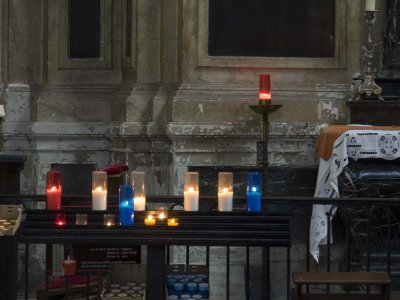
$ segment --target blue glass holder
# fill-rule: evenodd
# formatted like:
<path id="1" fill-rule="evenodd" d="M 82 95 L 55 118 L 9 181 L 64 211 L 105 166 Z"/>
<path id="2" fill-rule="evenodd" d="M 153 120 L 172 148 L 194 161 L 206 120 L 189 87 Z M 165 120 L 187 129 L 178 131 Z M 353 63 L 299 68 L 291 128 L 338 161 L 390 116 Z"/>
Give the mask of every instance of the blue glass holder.
<path id="1" fill-rule="evenodd" d="M 128 226 L 134 224 L 134 209 L 133 194 L 134 196 L 133 187 L 130 185 L 121 185 L 119 191 L 119 215 L 120 225 Z"/>
<path id="2" fill-rule="evenodd" d="M 246 195 L 247 205 L 247 210 L 251 212 L 257 212 L 261 211 L 262 186 L 262 177 L 261 172 L 249 172 L 247 175 L 247 191 Z"/>

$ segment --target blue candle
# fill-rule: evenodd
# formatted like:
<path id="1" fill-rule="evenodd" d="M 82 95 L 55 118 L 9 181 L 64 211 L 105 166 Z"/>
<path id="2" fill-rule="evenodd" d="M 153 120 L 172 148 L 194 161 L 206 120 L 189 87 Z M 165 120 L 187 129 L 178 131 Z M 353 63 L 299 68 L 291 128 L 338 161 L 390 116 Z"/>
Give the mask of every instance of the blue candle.
<path id="1" fill-rule="evenodd" d="M 119 191 L 119 211 L 120 225 L 133 225 L 134 223 L 134 215 L 133 194 L 133 187 L 130 185 L 121 185 Z"/>
<path id="2" fill-rule="evenodd" d="M 261 211 L 261 174 L 260 172 L 251 172 L 247 174 L 247 191 L 246 195 L 247 205 L 247 210 L 251 212 L 257 212 Z"/>

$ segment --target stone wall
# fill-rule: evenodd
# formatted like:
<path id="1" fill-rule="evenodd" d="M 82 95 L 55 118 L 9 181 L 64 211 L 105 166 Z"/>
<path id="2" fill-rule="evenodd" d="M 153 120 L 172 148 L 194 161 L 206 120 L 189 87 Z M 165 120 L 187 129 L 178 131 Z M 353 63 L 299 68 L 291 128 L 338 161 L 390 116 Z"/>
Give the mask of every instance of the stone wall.
<path id="1" fill-rule="evenodd" d="M 350 0 L 337 0 L 337 15 L 336 56 L 331 59 L 323 59 L 220 57 L 216 58 L 207 56 L 207 0 L 134 0 L 129 12 L 126 0 L 102 0 L 104 21 L 103 57 L 98 60 L 85 61 L 68 59 L 67 52 L 66 0 L 53 1 L 37 0 L 0 0 L 2 14 L 0 48 L 1 103 L 5 105 L 5 117 L 2 123 L 2 151 L 27 155 L 27 161 L 22 175 L 21 188 L 22 193 L 44 193 L 45 175 L 51 164 L 95 164 L 99 168 L 112 162 L 124 162 L 129 164 L 131 170 L 145 170 L 148 176 L 149 194 L 182 195 L 183 175 L 189 166 L 257 166 L 256 142 L 261 139 L 260 117 L 247 106 L 258 103 L 258 77 L 260 73 L 271 73 L 273 101 L 284 105 L 270 116 L 269 161 L 272 167 L 316 169 L 318 163 L 314 143 L 321 127 L 331 124 L 347 124 L 348 112 L 345 101 L 351 97 L 351 79 L 360 69 L 360 55 L 364 29 L 361 2 Z M 126 13 L 133 15 L 131 40 L 126 40 Z M 127 43 L 131 44 L 130 56 L 124 51 Z"/>

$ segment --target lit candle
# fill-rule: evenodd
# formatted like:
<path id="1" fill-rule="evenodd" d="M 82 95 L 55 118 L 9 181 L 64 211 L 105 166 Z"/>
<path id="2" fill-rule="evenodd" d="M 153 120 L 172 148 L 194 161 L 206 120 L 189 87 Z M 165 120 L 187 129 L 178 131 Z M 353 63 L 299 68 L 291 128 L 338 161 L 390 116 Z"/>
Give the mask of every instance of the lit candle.
<path id="1" fill-rule="evenodd" d="M 233 174 L 230 172 L 220 172 L 218 175 L 218 210 L 221 211 L 232 211 L 233 203 L 233 192 L 232 188 L 233 182 Z"/>
<path id="2" fill-rule="evenodd" d="M 133 225 L 134 223 L 134 216 L 133 195 L 133 187 L 130 185 L 121 185 L 119 191 L 119 213 L 120 225 Z"/>
<path id="3" fill-rule="evenodd" d="M 225 188 L 222 193 L 218 193 L 218 210 L 221 211 L 232 211 L 233 201 L 233 192 L 229 192 L 228 189 Z"/>
<path id="4" fill-rule="evenodd" d="M 59 213 L 55 215 L 55 220 L 54 222 L 56 226 L 61 227 L 65 225 L 66 223 L 66 215 L 62 213 Z"/>
<path id="5" fill-rule="evenodd" d="M 134 210 L 137 211 L 144 211 L 145 209 L 146 201 L 146 197 L 139 197 L 141 196 L 137 197 L 135 195 L 134 200 Z"/>
<path id="6" fill-rule="evenodd" d="M 265 101 L 265 100 L 267 101 L 271 100 L 271 96 L 270 79 L 270 75 L 268 74 L 260 74 L 259 91 L 259 99 Z"/>
<path id="7" fill-rule="evenodd" d="M 198 189 L 199 181 L 199 176 L 198 172 L 186 172 L 185 176 L 184 195 L 184 210 L 187 211 L 198 211 L 199 209 L 199 187 Z"/>
<path id="8" fill-rule="evenodd" d="M 103 190 L 103 188 L 101 187 L 97 187 L 93 190 L 92 191 L 92 209 L 95 210 L 106 210 L 107 208 L 107 190 Z"/>
<path id="9" fill-rule="evenodd" d="M 163 220 L 168 217 L 168 208 L 166 207 L 158 207 L 157 210 L 157 215 L 158 219 Z"/>
<path id="10" fill-rule="evenodd" d="M 259 172 L 251 172 L 247 174 L 247 191 L 246 195 L 247 205 L 247 210 L 249 211 L 256 212 L 261 211 L 261 173 Z"/>
<path id="11" fill-rule="evenodd" d="M 179 222 L 177 218 L 169 218 L 167 221 L 167 225 L 170 226 L 178 226 L 179 224 Z"/>
<path id="12" fill-rule="evenodd" d="M 131 173 L 131 183 L 134 188 L 134 210 L 137 211 L 145 211 L 146 202 L 145 181 L 145 172 L 142 172 L 134 171 L 132 172 Z"/>
<path id="13" fill-rule="evenodd" d="M 50 210 L 59 210 L 61 207 L 61 200 L 62 188 L 57 188 L 56 186 L 52 186 L 52 187 L 46 189 L 47 200 L 46 205 L 47 209 Z"/>
<path id="14" fill-rule="evenodd" d="M 148 214 L 145 219 L 144 221 L 145 225 L 155 225 L 156 221 L 156 220 L 153 215 L 149 214 Z"/>
<path id="15" fill-rule="evenodd" d="M 189 187 L 187 191 L 184 192 L 184 210 L 187 211 L 198 211 L 199 193 L 199 191 L 195 191 L 193 187 Z"/>
<path id="16" fill-rule="evenodd" d="M 49 210 L 60 210 L 61 208 L 61 196 L 62 192 L 61 177 L 61 172 L 59 171 L 48 171 L 47 173 L 46 186 L 46 208 Z"/>
<path id="17" fill-rule="evenodd" d="M 115 218 L 114 214 L 104 214 L 103 219 L 103 225 L 104 225 L 108 227 L 113 226 L 115 223 Z"/>
<path id="18" fill-rule="evenodd" d="M 375 9 L 375 0 L 365 0 L 365 11 L 374 11 Z"/>

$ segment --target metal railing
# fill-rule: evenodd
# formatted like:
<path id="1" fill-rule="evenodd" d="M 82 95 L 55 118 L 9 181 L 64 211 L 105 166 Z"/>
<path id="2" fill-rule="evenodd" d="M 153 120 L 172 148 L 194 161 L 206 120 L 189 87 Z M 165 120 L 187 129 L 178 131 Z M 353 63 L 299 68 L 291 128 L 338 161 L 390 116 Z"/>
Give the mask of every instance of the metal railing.
<path id="1" fill-rule="evenodd" d="M 294 289 L 291 279 L 291 273 L 295 271 L 377 271 L 387 271 L 394 282 L 398 279 L 400 272 L 400 254 L 399 222 L 400 200 L 393 198 L 378 199 L 370 198 L 306 198 L 284 197 L 274 198 L 264 197 L 263 202 L 263 209 L 267 211 L 284 212 L 289 214 L 291 219 L 291 249 L 274 251 L 272 247 L 263 247 L 258 261 L 262 262 L 261 275 L 268 284 L 254 287 L 251 262 L 252 247 L 246 246 L 244 250 L 245 255 L 243 268 L 244 272 L 245 299 L 291 299 Z M 309 254 L 309 224 L 313 204 L 328 204 L 338 209 L 331 224 L 332 210 L 326 214 L 326 221 L 328 225 L 328 242 L 326 246 L 321 247 L 320 261 L 318 265 Z M 24 203 L 29 206 L 45 199 L 44 195 L 0 195 L 0 202 L 7 203 Z M 226 279 L 224 298 L 231 299 L 233 295 L 230 271 L 233 259 L 230 247 L 226 247 L 225 256 Z M 177 208 L 182 202 L 182 197 L 168 196 L 154 196 L 147 199 L 149 206 L 166 205 Z M 89 196 L 63 196 L 63 207 L 70 208 L 88 206 L 91 200 Z M 200 211 L 216 210 L 217 205 L 217 197 L 200 197 Z M 275 285 L 277 275 L 271 276 L 271 269 L 277 264 L 282 265 L 282 257 L 284 257 L 286 270 L 282 270 L 278 280 L 280 285 Z M 245 211 L 245 197 L 236 197 L 234 201 L 234 211 Z M 210 251 L 213 251 L 213 245 L 205 246 L 205 265 L 209 266 L 213 264 Z M 29 269 L 29 243 L 25 243 L 25 262 L 23 268 Z M 28 287 L 29 275 L 25 271 L 25 285 L 22 289 L 27 300 L 29 291 Z M 185 264 L 191 263 L 190 246 L 186 246 Z M 109 197 L 109 207 L 117 207 L 117 201 L 116 197 Z M 167 264 L 171 263 L 172 248 L 167 246 Z M 331 287 L 327 286 L 317 288 L 329 294 Z M 374 292 L 368 285 L 363 292 L 368 293 Z M 313 288 L 308 286 L 306 292 L 312 292 Z M 333 231 L 334 242 L 329 241 Z M 344 287 L 345 292 L 352 291 Z M 282 289 L 282 281 L 285 289 Z"/>

